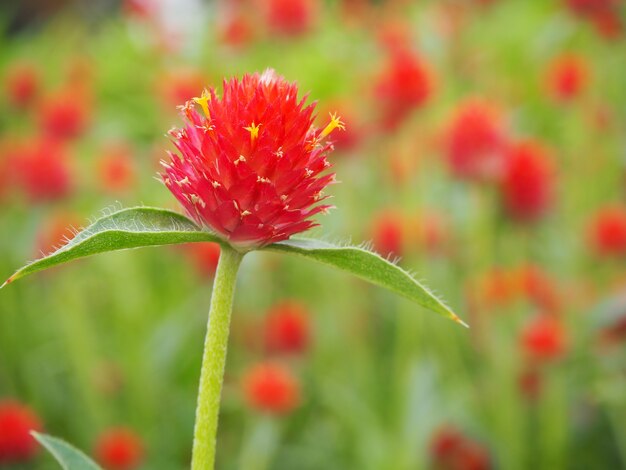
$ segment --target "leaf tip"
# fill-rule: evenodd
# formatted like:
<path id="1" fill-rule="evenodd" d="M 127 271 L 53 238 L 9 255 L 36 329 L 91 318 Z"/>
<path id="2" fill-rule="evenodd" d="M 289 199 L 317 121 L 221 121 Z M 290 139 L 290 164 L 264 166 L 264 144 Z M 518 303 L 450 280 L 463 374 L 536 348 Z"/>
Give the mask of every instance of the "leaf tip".
<path id="1" fill-rule="evenodd" d="M 2 289 L 12 282 L 14 281 L 15 275 L 14 275 L 10 277 L 0 286 L 0 289 Z"/>
<path id="2" fill-rule="evenodd" d="M 452 312 L 450 312 L 452 320 L 466 328 L 470 328 L 468 324 L 463 321 L 462 319 Z"/>

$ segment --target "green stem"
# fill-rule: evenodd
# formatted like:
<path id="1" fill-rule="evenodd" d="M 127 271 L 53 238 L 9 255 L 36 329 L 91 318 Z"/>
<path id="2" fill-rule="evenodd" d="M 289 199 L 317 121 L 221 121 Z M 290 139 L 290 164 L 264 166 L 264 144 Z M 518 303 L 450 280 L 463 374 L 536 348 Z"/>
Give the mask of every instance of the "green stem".
<path id="1" fill-rule="evenodd" d="M 223 381 L 234 292 L 237 274 L 243 255 L 225 244 L 221 249 L 221 253 L 215 277 L 210 309 L 202 363 L 197 405 L 191 470 L 213 470 L 215 461 L 216 441 L 221 393 Z"/>

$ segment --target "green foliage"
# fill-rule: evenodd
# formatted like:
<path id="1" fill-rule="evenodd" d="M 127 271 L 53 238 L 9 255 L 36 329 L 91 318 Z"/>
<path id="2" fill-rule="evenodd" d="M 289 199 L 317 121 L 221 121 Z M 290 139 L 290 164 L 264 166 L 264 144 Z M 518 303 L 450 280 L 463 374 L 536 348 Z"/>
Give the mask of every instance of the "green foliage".
<path id="1" fill-rule="evenodd" d="M 64 470 L 102 470 L 99 466 L 85 455 L 84 453 L 62 440 L 48 435 L 32 432 L 34 438 L 43 445 L 58 462 Z"/>

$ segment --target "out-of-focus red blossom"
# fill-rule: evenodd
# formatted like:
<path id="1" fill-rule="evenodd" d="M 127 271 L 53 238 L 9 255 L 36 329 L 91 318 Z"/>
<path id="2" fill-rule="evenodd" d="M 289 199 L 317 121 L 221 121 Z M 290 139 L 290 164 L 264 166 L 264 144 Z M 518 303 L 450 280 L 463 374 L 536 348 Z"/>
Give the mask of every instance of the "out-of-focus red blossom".
<path id="1" fill-rule="evenodd" d="M 233 8 L 229 11 L 226 11 L 220 22 L 220 37 L 223 43 L 235 47 L 241 47 L 251 43 L 255 36 L 255 32 L 254 23 L 251 17 L 247 14 L 243 8 Z"/>
<path id="2" fill-rule="evenodd" d="M 472 98 L 465 101 L 460 104 L 452 117 L 445 134 L 445 144 L 448 163 L 453 174 L 459 178 L 489 181 L 494 181 L 500 178 L 504 169 L 505 131 L 500 113 L 495 107 L 485 100 Z"/>
<path id="3" fill-rule="evenodd" d="M 39 90 L 39 74 L 37 69 L 33 64 L 27 63 L 17 63 L 11 65 L 5 73 L 5 89 L 8 100 L 12 105 L 18 108 L 23 108 L 32 103 Z"/>
<path id="4" fill-rule="evenodd" d="M 620 205 L 610 205 L 599 210 L 594 216 L 590 222 L 588 230 L 588 237 L 590 246 L 593 252 L 600 256 L 609 257 L 626 255 L 626 208 Z"/>
<path id="5" fill-rule="evenodd" d="M 509 216 L 515 220 L 529 222 L 538 219 L 546 212 L 553 201 L 554 193 L 555 175 L 554 168 L 547 149 L 540 143 L 533 141 L 522 141 L 509 146 L 507 153 L 506 162 L 501 188 L 503 206 Z"/>
<path id="6" fill-rule="evenodd" d="M 48 219 L 44 221 L 38 232 L 36 243 L 36 255 L 48 254 L 65 244 L 75 236 L 74 230 L 81 226 L 82 220 L 76 214 L 64 212 L 60 212 L 51 215 Z"/>
<path id="7" fill-rule="evenodd" d="M 383 127 L 388 130 L 392 130 L 396 128 L 415 110 L 422 106 L 432 94 L 434 85 L 432 73 L 427 63 L 421 58 L 406 48 L 394 50 L 388 54 L 387 62 L 377 80 L 376 78 L 374 91 L 378 102 Z"/>
<path id="8" fill-rule="evenodd" d="M 153 19 L 155 14 L 155 7 L 154 0 L 123 0 L 122 5 L 122 11 L 126 17 L 135 19 L 144 20 Z"/>
<path id="9" fill-rule="evenodd" d="M 319 5 L 317 0 L 256 0 L 259 4 L 265 23 L 270 31 L 275 34 L 289 36 L 296 36 L 304 34 L 312 30 L 317 20 Z"/>
<path id="10" fill-rule="evenodd" d="M 298 382 L 289 369 L 277 363 L 262 363 L 254 366 L 246 372 L 243 378 L 243 388 L 246 400 L 250 407 L 258 411 L 279 414 L 283 414 L 291 412 L 300 403 L 300 387 Z"/>
<path id="11" fill-rule="evenodd" d="M 136 179 L 136 172 L 131 149 L 126 145 L 122 144 L 108 145 L 104 151 L 98 162 L 98 170 L 99 182 L 106 191 L 117 193 L 127 191 L 133 187 Z"/>
<path id="12" fill-rule="evenodd" d="M 167 73 L 160 77 L 157 86 L 157 91 L 163 100 L 163 104 L 169 109 L 173 109 L 181 103 L 184 103 L 190 100 L 203 88 L 207 78 L 200 72 L 194 69 L 183 68 L 177 69 L 176 73 Z"/>
<path id="13" fill-rule="evenodd" d="M 36 454 L 38 450 L 38 445 L 34 439 L 30 434 L 31 431 L 42 431 L 42 425 L 40 419 L 29 407 L 11 399 L 2 399 L 0 402 L 0 465 L 11 464 L 30 461 Z"/>
<path id="14" fill-rule="evenodd" d="M 94 450 L 94 455 L 97 461 L 103 466 L 105 470 L 131 470 L 137 468 L 142 464 L 144 457 L 144 445 L 142 439 L 133 431 L 127 428 L 120 427 L 110 429 L 104 432 L 97 438 Z"/>
<path id="15" fill-rule="evenodd" d="M 89 118 L 88 99 L 82 91 L 67 90 L 63 90 L 44 97 L 39 104 L 39 123 L 44 134 L 49 137 L 60 140 L 66 140 L 75 138 L 81 135 L 87 127 Z"/>
<path id="16" fill-rule="evenodd" d="M 490 456 L 486 448 L 482 445 L 466 436 L 460 431 L 454 427 L 450 426 L 445 426 L 438 429 L 431 440 L 430 449 L 431 458 L 437 469 L 446 470 L 487 470 L 491 468 Z"/>
<path id="17" fill-rule="evenodd" d="M 573 13 L 589 21 L 596 26 L 597 31 L 606 38 L 613 39 L 622 34 L 624 26 L 623 21 L 620 16 L 620 0 L 565 0 L 567 6 Z"/>
<path id="18" fill-rule="evenodd" d="M 170 131 L 180 155 L 170 153 L 171 161 L 164 164 L 163 181 L 193 219 L 199 224 L 212 230 L 233 245 L 246 249 L 257 247 L 282 240 L 317 225 L 310 217 L 326 210 L 331 206 L 317 203 L 326 199 L 322 192 L 334 179 L 334 174 L 321 174 L 331 166 L 325 157 L 333 146 L 324 140 L 335 129 L 345 127 L 335 115 L 322 131 L 312 127 L 314 104 L 305 106 L 305 99 L 299 100 L 297 87 L 269 70 L 262 74 L 245 75 L 242 80 L 234 79 L 224 82 L 224 94 L 220 99 L 212 88 L 195 100 L 202 109 L 204 116 L 195 110 L 191 101 L 181 108 L 188 124 L 183 128 Z"/>
<path id="19" fill-rule="evenodd" d="M 542 390 L 543 380 L 539 369 L 535 367 L 528 367 L 521 372 L 518 379 L 518 386 L 523 397 L 530 401 L 536 401 L 540 395 Z"/>
<path id="20" fill-rule="evenodd" d="M 411 230 L 412 234 L 411 238 L 415 239 L 418 248 L 431 254 L 439 253 L 443 252 L 445 245 L 449 238 L 449 228 L 443 216 L 437 213 L 430 212 L 423 214 L 415 221 Z"/>
<path id="21" fill-rule="evenodd" d="M 533 318 L 526 324 L 521 333 L 521 343 L 523 350 L 531 359 L 539 361 L 547 361 L 560 358 L 566 353 L 567 347 L 566 331 L 560 320 L 553 315 L 539 314 Z"/>
<path id="22" fill-rule="evenodd" d="M 598 339 L 601 346 L 610 346 L 622 344 L 626 341 L 626 312 L 624 312 L 614 321 L 600 330 Z"/>
<path id="23" fill-rule="evenodd" d="M 291 300 L 282 302 L 272 307 L 269 311 L 265 319 L 264 332 L 265 344 L 268 351 L 276 353 L 302 353 L 306 351 L 310 341 L 310 325 L 308 311 L 306 307 L 299 302 Z"/>
<path id="24" fill-rule="evenodd" d="M 218 243 L 203 243 L 190 243 L 185 245 L 185 250 L 187 255 L 191 260 L 195 266 L 199 274 L 204 277 L 213 277 L 216 271 L 220 254 L 220 247 Z"/>
<path id="25" fill-rule="evenodd" d="M 547 73 L 546 82 L 548 91 L 555 100 L 562 101 L 570 101 L 580 96 L 585 90 L 588 85 L 589 79 L 589 67 L 587 62 L 583 57 L 572 54 L 567 54 L 556 58 L 549 64 Z"/>
<path id="26" fill-rule="evenodd" d="M 404 252 L 405 232 L 405 219 L 398 211 L 386 210 L 376 215 L 371 226 L 371 236 L 374 248 L 379 254 L 385 257 L 398 257 L 403 256 Z"/>
<path id="27" fill-rule="evenodd" d="M 17 185 L 32 202 L 41 202 L 58 200 L 69 195 L 72 188 L 72 172 L 69 160 L 61 144 L 48 138 L 37 138 L 27 143 L 19 143 L 11 151 L 14 155 L 11 160 L 12 170 L 15 176 Z"/>
<path id="28" fill-rule="evenodd" d="M 561 306 L 561 296 L 557 288 L 555 280 L 539 266 L 531 264 L 526 264 L 519 268 L 518 273 L 520 280 L 522 291 L 540 310 L 554 314 L 559 313 Z"/>

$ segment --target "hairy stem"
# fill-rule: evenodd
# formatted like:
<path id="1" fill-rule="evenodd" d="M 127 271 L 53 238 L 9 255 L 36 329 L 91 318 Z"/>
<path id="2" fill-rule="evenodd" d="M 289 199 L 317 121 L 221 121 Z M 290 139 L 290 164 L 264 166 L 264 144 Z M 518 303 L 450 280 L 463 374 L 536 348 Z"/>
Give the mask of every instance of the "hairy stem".
<path id="1" fill-rule="evenodd" d="M 223 382 L 234 292 L 237 274 L 243 255 L 232 248 L 223 245 L 215 277 L 202 363 L 195 422 L 192 461 L 191 470 L 213 470 L 215 461 L 216 443 L 221 393 Z"/>

